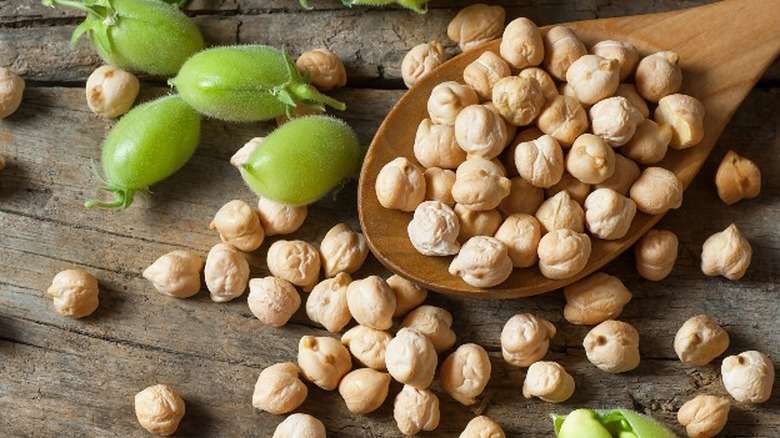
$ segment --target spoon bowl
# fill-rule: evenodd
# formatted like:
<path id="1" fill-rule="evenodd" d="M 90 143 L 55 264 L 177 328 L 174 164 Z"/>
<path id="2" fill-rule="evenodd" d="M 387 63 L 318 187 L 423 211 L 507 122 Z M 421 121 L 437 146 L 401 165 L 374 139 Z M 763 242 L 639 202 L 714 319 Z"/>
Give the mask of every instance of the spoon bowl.
<path id="1" fill-rule="evenodd" d="M 726 0 L 714 4 L 664 13 L 566 23 L 588 47 L 607 39 L 626 41 L 636 45 L 641 57 L 661 50 L 672 50 L 679 54 L 684 79 L 680 92 L 696 97 L 705 106 L 704 137 L 700 144 L 684 150 L 670 150 L 658 165 L 674 172 L 687 188 L 704 163 L 731 117 L 764 72 L 780 52 L 780 0 Z M 499 39 L 455 57 L 433 71 L 404 95 L 383 122 L 371 144 L 362 167 L 358 189 L 359 220 L 371 250 L 384 265 L 396 273 L 434 291 L 477 298 L 504 298 L 530 296 L 561 288 L 598 270 L 631 246 L 664 216 L 638 213 L 625 237 L 610 241 L 592 238 L 592 252 L 586 267 L 574 276 L 560 280 L 548 279 L 535 267 L 514 270 L 505 282 L 490 288 L 474 288 L 447 271 L 453 257 L 433 257 L 420 255 L 412 246 L 406 230 L 413 213 L 386 209 L 379 204 L 374 190 L 377 174 L 384 165 L 401 155 L 416 163 L 413 147 L 417 126 L 427 115 L 427 101 L 432 89 L 441 82 L 452 80 L 462 82 L 463 69 L 487 50 L 498 53 Z M 552 26 L 541 27 L 544 33 Z"/>

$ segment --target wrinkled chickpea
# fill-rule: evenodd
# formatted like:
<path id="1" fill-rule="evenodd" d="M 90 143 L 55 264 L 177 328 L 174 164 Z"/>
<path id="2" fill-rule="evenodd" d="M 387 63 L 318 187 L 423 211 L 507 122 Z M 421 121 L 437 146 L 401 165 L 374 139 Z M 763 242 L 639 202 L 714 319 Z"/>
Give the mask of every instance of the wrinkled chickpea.
<path id="1" fill-rule="evenodd" d="M 411 436 L 415 435 L 421 431 L 432 431 L 438 427 L 440 419 L 439 401 L 434 393 L 426 389 L 419 389 L 406 384 L 396 397 L 394 403 L 393 416 L 400 431 L 407 436 Z"/>
<path id="2" fill-rule="evenodd" d="M 492 101 L 495 106 L 503 118 L 509 122 L 517 126 L 522 126 L 530 124 L 539 114 L 545 102 L 545 98 L 540 85 L 536 79 L 532 78 L 516 76 L 509 76 L 499 80 L 494 86 L 493 91 Z"/>
<path id="3" fill-rule="evenodd" d="M 587 50 L 584 44 L 570 28 L 563 26 L 555 26 L 550 28 L 543 38 L 544 43 L 545 57 L 543 64 L 546 71 L 550 73 L 554 78 L 561 81 L 566 80 L 566 76 L 567 72 L 573 63 L 583 56 L 587 54 Z"/>
<path id="4" fill-rule="evenodd" d="M 451 329 L 452 321 L 452 315 L 444 309 L 438 307 L 427 305 L 423 305 L 411 311 L 401 322 L 400 327 L 406 327 L 411 328 L 428 337 L 431 341 L 437 353 L 444 352 L 454 345 L 456 338 L 455 332 Z"/>
<path id="5" fill-rule="evenodd" d="M 440 124 L 453 126 L 456 118 L 460 111 L 467 106 L 479 103 L 479 98 L 475 91 L 469 86 L 452 81 L 448 81 L 437 85 L 433 89 L 427 103 L 427 108 L 431 121 L 435 124 Z"/>
<path id="6" fill-rule="evenodd" d="M 349 411 L 356 414 L 366 414 L 372 412 L 380 407 L 387 397 L 391 380 L 391 376 L 387 373 L 380 372 L 371 368 L 362 368 L 353 371 L 344 376 L 339 385 L 339 392 L 344 400 Z"/>
<path id="7" fill-rule="evenodd" d="M 613 175 L 615 168 L 615 154 L 612 148 L 608 146 L 604 140 L 600 137 L 592 134 L 583 134 L 578 137 L 573 144 L 566 157 L 566 170 L 572 175 L 581 181 L 587 184 L 597 184 L 601 183 Z"/>
<path id="8" fill-rule="evenodd" d="M 299 342 L 297 360 L 300 368 L 305 378 L 326 391 L 335 389 L 344 375 L 351 371 L 352 363 L 350 353 L 338 340 L 328 337 L 303 336 Z"/>
<path id="9" fill-rule="evenodd" d="M 158 384 L 146 388 L 134 396 L 134 405 L 136 417 L 143 428 L 153 434 L 161 436 L 168 436 L 174 434 L 181 420 L 185 414 L 185 403 L 172 387 L 162 384 Z"/>
<path id="10" fill-rule="evenodd" d="M 728 399 L 710 395 L 699 395 L 683 404 L 677 415 L 678 422 L 686 428 L 686 432 L 689 438 L 712 438 L 722 431 L 727 422 L 731 404 Z"/>
<path id="11" fill-rule="evenodd" d="M 562 191 L 567 191 L 572 199 L 576 201 L 578 204 L 583 205 L 585 200 L 591 191 L 592 186 L 581 181 L 566 171 L 559 182 L 551 187 L 545 190 L 545 194 L 549 197 L 553 197 L 558 193 Z M 601 183 L 602 184 L 606 183 L 610 178 Z M 617 158 L 616 160 L 616 172 L 617 170 Z"/>
<path id="12" fill-rule="evenodd" d="M 509 66 L 500 56 L 495 53 L 490 51 L 486 51 L 477 59 L 464 68 L 463 77 L 465 83 L 473 88 L 480 98 L 487 100 L 492 100 L 492 91 L 495 84 L 500 79 L 511 75 L 511 70 Z"/>
<path id="13" fill-rule="evenodd" d="M 659 281 L 667 277 L 673 268 L 677 258 L 678 248 L 678 238 L 673 232 L 664 230 L 656 230 L 654 229 L 647 232 L 636 244 L 634 250 L 635 255 L 637 272 L 643 277 L 649 280 L 655 281 Z"/>
<path id="14" fill-rule="evenodd" d="M 539 83 L 546 102 L 549 102 L 558 96 L 558 91 L 554 80 L 544 69 L 536 67 L 530 67 L 522 69 L 518 74 L 519 77 L 533 78 Z"/>
<path id="15" fill-rule="evenodd" d="M 433 123 L 427 118 L 422 120 L 416 131 L 415 140 L 413 148 L 415 157 L 421 165 L 427 168 L 436 167 L 447 169 L 455 169 L 466 160 L 467 154 L 458 144 L 455 137 L 455 131 L 454 126 L 446 125 L 438 125 Z"/>
<path id="16" fill-rule="evenodd" d="M 531 126 L 523 129 L 512 138 L 507 146 L 503 155 L 503 162 L 506 166 L 507 170 L 507 176 L 516 176 L 518 175 L 514 159 L 515 151 L 518 145 L 521 143 L 535 140 L 545 134 L 535 126 Z M 510 124 L 509 126 L 515 126 Z"/>
<path id="17" fill-rule="evenodd" d="M 752 260 L 752 249 L 750 243 L 742 234 L 736 225 L 732 223 L 724 231 L 716 233 L 707 238 L 703 244 L 701 258 L 701 269 L 704 274 L 710 276 L 720 275 L 731 280 L 737 280 L 743 277 Z"/>
<path id="18" fill-rule="evenodd" d="M 619 316 L 625 306 L 632 299 L 632 295 L 619 278 L 601 272 L 598 272 L 565 287 L 564 292 L 566 303 L 563 313 L 566 320 L 573 324 L 580 325 L 594 325 Z"/>
<path id="19" fill-rule="evenodd" d="M 446 56 L 444 48 L 440 42 L 436 41 L 430 41 L 432 42 L 419 44 L 411 49 L 404 57 L 401 64 L 401 69 L 402 77 L 407 88 L 411 88 L 418 82 L 436 68 L 446 61 Z"/>
<path id="20" fill-rule="evenodd" d="M 642 115 L 646 119 L 650 116 L 650 112 L 647 103 L 643 97 L 641 96 L 636 88 L 635 84 L 629 83 L 620 83 L 614 95 L 626 98 Z"/>
<path id="21" fill-rule="evenodd" d="M 548 361 L 538 361 L 529 366 L 522 388 L 523 396 L 527 399 L 537 397 L 545 402 L 554 403 L 560 403 L 565 401 L 572 396 L 575 388 L 575 383 L 573 378 L 559 363 Z"/>
<path id="22" fill-rule="evenodd" d="M 577 202 L 572 199 L 567 191 L 562 191 L 544 201 L 535 214 L 541 225 L 543 234 L 558 229 L 567 228 L 579 233 L 584 232 L 584 213 L 583 209 Z"/>
<path id="23" fill-rule="evenodd" d="M 126 113 L 132 106 L 140 90 L 140 85 L 137 77 L 130 73 L 112 66 L 105 65 L 98 68 L 90 74 L 86 82 L 86 96 L 88 107 L 99 116 L 110 119 L 116 118 Z"/>
<path id="24" fill-rule="evenodd" d="M 219 243 L 211 248 L 206 259 L 204 271 L 205 281 L 212 300 L 220 303 L 229 301 L 238 297 L 243 294 L 247 287 L 250 273 L 250 268 L 244 256 L 231 246 L 223 243 Z"/>
<path id="25" fill-rule="evenodd" d="M 387 345 L 385 353 L 385 358 L 387 370 L 395 380 L 408 386 L 420 389 L 428 388 L 433 380 L 438 360 L 436 351 L 432 342 L 428 337 L 411 328 L 401 328 Z"/>
<path id="26" fill-rule="evenodd" d="M 243 252 L 251 252 L 260 247 L 265 237 L 265 233 L 260 222 L 257 212 L 245 202 L 241 200 L 232 200 L 221 207 L 216 214 L 210 225 L 210 229 L 218 231 L 221 241 L 230 245 Z"/>
<path id="27" fill-rule="evenodd" d="M 527 181 L 521 177 L 518 176 L 510 179 L 510 188 L 509 193 L 501 202 L 497 208 L 500 213 L 506 217 L 515 213 L 534 214 L 544 200 L 544 189 L 533 186 Z"/>
<path id="28" fill-rule="evenodd" d="M 78 269 L 70 269 L 59 272 L 55 275 L 50 286 L 47 290 L 47 295 L 53 299 L 53 304 L 56 311 L 64 316 L 72 318 L 80 318 L 85 317 L 93 313 L 97 308 L 99 303 L 98 296 L 98 283 L 95 277 L 90 274 Z"/>
<path id="29" fill-rule="evenodd" d="M 676 93 L 680 88 L 682 84 L 682 73 L 679 63 L 679 55 L 672 51 L 657 52 L 642 58 L 637 67 L 635 75 L 635 80 L 637 89 L 642 97 L 652 102 L 657 102 L 664 97 Z"/>
<path id="30" fill-rule="evenodd" d="M 341 272 L 345 272 L 351 274 L 360 269 L 368 254 L 368 247 L 365 238 L 362 233 L 355 232 L 347 223 L 339 223 L 330 229 L 324 237 L 320 245 L 320 256 L 326 277 L 332 277 Z"/>
<path id="31" fill-rule="evenodd" d="M 289 416 L 276 427 L 272 438 L 326 438 L 327 434 L 325 426 L 321 421 L 310 415 L 301 413 L 296 413 Z"/>
<path id="32" fill-rule="evenodd" d="M 0 67 L 0 119 L 6 118 L 12 114 L 17 110 L 21 103 L 25 86 L 25 81 L 8 68 Z"/>
<path id="33" fill-rule="evenodd" d="M 506 438 L 505 433 L 497 423 L 491 419 L 485 416 L 478 416 L 469 421 L 469 422 L 464 430 L 459 436 L 458 438 Z"/>
<path id="34" fill-rule="evenodd" d="M 424 199 L 426 190 L 425 181 L 422 170 L 405 157 L 398 157 L 383 166 L 377 176 L 375 188 L 376 195 L 381 205 L 386 208 L 410 212 L 415 210 Z"/>
<path id="35" fill-rule="evenodd" d="M 506 218 L 494 235 L 494 237 L 505 244 L 510 258 L 514 267 L 529 267 L 537 263 L 538 258 L 537 253 L 538 245 L 542 235 L 541 223 L 534 216 L 521 213 L 517 213 L 511 215 Z"/>
<path id="36" fill-rule="evenodd" d="M 412 221 L 408 225 L 407 230 L 411 243 L 420 254 L 432 256 L 444 256 L 459 253 L 460 245 L 457 240 L 460 230 L 459 220 L 453 209 L 440 201 L 424 201 L 415 210 Z"/>
<path id="37" fill-rule="evenodd" d="M 426 183 L 426 191 L 425 200 L 430 201 L 440 201 L 452 207 L 456 204 L 452 194 L 452 188 L 456 180 L 456 175 L 454 171 L 448 169 L 444 169 L 436 167 L 429 167 L 424 172 L 424 176 Z"/>
<path id="38" fill-rule="evenodd" d="M 445 359 L 440 370 L 440 378 L 443 389 L 454 399 L 464 405 L 469 406 L 476 404 L 476 398 L 482 393 L 490 378 L 492 369 L 489 357 L 485 349 L 476 344 L 471 343 L 462 345 Z"/>
<path id="39" fill-rule="evenodd" d="M 568 84 L 572 86 L 577 97 L 583 103 L 592 105 L 599 101 L 614 95 L 619 83 L 619 62 L 613 59 L 606 59 L 596 55 L 584 55 L 575 61 L 566 72 L 566 80 Z"/>
<path id="40" fill-rule="evenodd" d="M 644 119 L 641 113 L 624 97 L 615 96 L 604 99 L 597 102 L 591 107 L 589 111 L 591 122 L 592 133 L 599 136 L 611 147 L 617 147 L 625 145 L 634 135 L 637 127 Z"/>
<path id="41" fill-rule="evenodd" d="M 670 209 L 675 209 L 681 206 L 683 194 L 683 185 L 679 178 L 676 174 L 666 169 L 659 167 L 647 167 L 630 188 L 630 198 L 636 203 L 637 209 L 645 213 L 653 215 L 664 213 Z"/>
<path id="42" fill-rule="evenodd" d="M 461 245 L 473 237 L 478 236 L 489 236 L 494 234 L 498 229 L 501 224 L 502 220 L 501 214 L 497 210 L 475 211 L 469 209 L 459 204 L 455 204 L 454 210 L 458 218 L 460 225 L 460 231 L 457 240 Z"/>
<path id="43" fill-rule="evenodd" d="M 636 205 L 632 200 L 609 188 L 600 188 L 593 191 L 587 198 L 584 204 L 585 212 L 585 221 L 588 231 L 594 236 L 606 240 L 615 240 L 624 237 L 627 233 L 632 223 L 637 210 Z"/>
<path id="44" fill-rule="evenodd" d="M 673 94 L 664 97 L 659 101 L 654 113 L 654 118 L 657 123 L 670 125 L 672 130 L 672 135 L 669 146 L 675 149 L 683 149 L 697 145 L 703 139 L 704 133 L 703 123 L 705 115 L 705 109 L 702 103 L 694 97 L 682 94 Z"/>
<path id="45" fill-rule="evenodd" d="M 590 53 L 608 59 L 613 59 L 619 62 L 620 68 L 619 78 L 622 81 L 629 77 L 637 66 L 639 62 L 639 54 L 637 48 L 632 44 L 628 42 L 611 40 L 605 40 L 597 43 L 591 47 Z"/>
<path id="46" fill-rule="evenodd" d="M 315 86 L 318 90 L 326 91 L 345 86 L 347 81 L 347 76 L 345 68 L 342 62 L 336 54 L 326 48 L 320 48 L 303 52 L 298 58 L 295 63 L 298 70 L 304 75 L 308 75 L 311 84 Z"/>
<path id="47" fill-rule="evenodd" d="M 204 261 L 202 257 L 190 251 L 174 250 L 160 257 L 142 272 L 143 277 L 151 281 L 155 289 L 159 292 L 172 297 L 185 298 L 193 296 L 201 289 L 201 278 L 200 273 L 204 265 Z"/>
<path id="48" fill-rule="evenodd" d="M 340 272 L 335 277 L 326 279 L 315 285 L 308 297 L 305 307 L 307 315 L 313 322 L 320 324 L 330 332 L 339 332 L 347 325 L 352 318 L 348 308 L 346 292 L 348 286 L 352 280 L 348 273 Z"/>
<path id="49" fill-rule="evenodd" d="M 508 140 L 505 123 L 499 114 L 484 106 L 479 104 L 466 107 L 457 115 L 454 127 L 456 140 L 459 146 L 466 152 L 468 157 L 477 157 L 491 160 L 501 154 Z"/>
<path id="50" fill-rule="evenodd" d="M 297 365 L 291 362 L 276 364 L 265 368 L 260 374 L 255 385 L 252 397 L 252 405 L 257 409 L 276 415 L 286 414 L 298 408 L 305 400 L 308 394 L 308 388 L 299 377 L 300 371 Z"/>
<path id="51" fill-rule="evenodd" d="M 320 254 L 314 246 L 301 240 L 278 240 L 269 247 L 267 254 L 267 268 L 273 276 L 286 280 L 296 286 L 300 286 L 306 291 L 310 291 L 318 281 L 321 264 Z"/>
<path id="52" fill-rule="evenodd" d="M 569 278 L 584 269 L 590 257 L 592 246 L 589 236 L 583 233 L 579 233 L 567 228 L 550 231 L 541 238 L 537 252 L 539 259 L 539 267 L 541 272 L 546 278 L 559 279 Z"/>
<path id="53" fill-rule="evenodd" d="M 549 347 L 549 340 L 555 335 L 557 330 L 553 324 L 548 321 L 527 313 L 525 314 L 516 314 L 506 322 L 501 332 L 500 341 L 504 360 L 511 365 L 517 367 L 527 367 L 543 358 L 546 354 Z"/>
<path id="54" fill-rule="evenodd" d="M 548 101 L 541 111 L 536 122 L 540 130 L 556 139 L 562 146 L 568 148 L 577 138 L 588 130 L 589 124 L 588 117 L 584 109 L 578 100 L 573 97 L 559 95 Z"/>
<path id="55" fill-rule="evenodd" d="M 272 277 L 251 279 L 249 282 L 248 306 L 253 315 L 259 319 L 263 324 L 269 325 L 275 327 L 280 327 L 285 325 L 300 306 L 301 299 L 294 286 L 287 281 L 280 278 Z"/>
<path id="56" fill-rule="evenodd" d="M 295 232 L 303 223 L 307 217 L 308 209 L 307 205 L 297 206 L 293 206 L 282 204 L 267 198 L 259 197 L 257 205 L 257 211 L 262 226 L 265 232 L 266 236 L 289 234 Z"/>
<path id="57" fill-rule="evenodd" d="M 523 17 L 513 19 L 504 29 L 499 49 L 499 52 L 502 58 L 507 61 L 512 68 L 519 70 L 529 66 L 536 66 L 542 63 L 545 56 L 545 48 L 541 33 L 536 25 L 530 20 Z"/>
<path id="58" fill-rule="evenodd" d="M 641 171 L 638 165 L 632 160 L 616 152 L 615 157 L 615 170 L 612 176 L 608 178 L 601 183 L 595 185 L 596 189 L 608 188 L 613 190 L 623 196 L 629 196 L 630 188 L 640 175 Z"/>
<path id="59" fill-rule="evenodd" d="M 393 275 L 386 280 L 396 297 L 396 309 L 392 317 L 399 317 L 403 316 L 424 302 L 427 296 L 427 290 L 408 280 L 398 275 Z"/>
<path id="60" fill-rule="evenodd" d="M 633 137 L 621 150 L 623 154 L 635 161 L 642 164 L 653 164 L 659 162 L 666 155 L 672 136 L 672 129 L 670 125 L 664 123 L 660 125 L 649 119 L 645 119 L 639 124 Z"/>
<path id="61" fill-rule="evenodd" d="M 479 211 L 490 210 L 496 208 L 502 200 L 509 194 L 511 181 L 504 176 L 504 172 L 496 163 L 480 158 L 465 160 L 456 171 L 456 180 L 452 190 L 452 195 L 455 201 L 467 208 Z"/>
<path id="62" fill-rule="evenodd" d="M 386 370 L 386 354 L 387 346 L 393 338 L 389 333 L 360 325 L 356 325 L 342 335 L 341 342 L 348 347 L 352 355 L 362 364 L 373 369 L 382 370 Z"/>
<path id="63" fill-rule="evenodd" d="M 461 277 L 463 281 L 472 286 L 482 288 L 492 287 L 501 283 L 509 277 L 513 268 L 513 261 L 509 258 L 507 246 L 496 238 L 485 236 L 474 236 L 464 243 L 460 251 L 451 262 L 447 271 L 451 274 Z"/>
<path id="64" fill-rule="evenodd" d="M 460 10 L 448 25 L 447 30 L 448 37 L 453 41 L 458 43 L 461 50 L 465 52 L 494 39 L 500 37 L 503 31 L 506 14 L 504 8 L 500 6 L 490 6 L 485 4 L 477 3 L 466 7 Z"/>
<path id="65" fill-rule="evenodd" d="M 723 361 L 721 367 L 722 380 L 725 388 L 734 399 L 742 403 L 763 403 L 770 399 L 775 377 L 774 366 L 770 359 L 762 353 L 757 351 L 746 351 L 738 355 L 726 357 Z"/>
<path id="66" fill-rule="evenodd" d="M 396 304 L 395 295 L 385 280 L 378 276 L 374 275 L 351 282 L 347 288 L 347 302 L 349 310 L 354 319 L 360 324 L 374 329 L 383 330 L 389 329 L 392 325 L 392 319 Z"/>
<path id="67" fill-rule="evenodd" d="M 715 178 L 715 182 L 720 199 L 728 205 L 733 204 L 740 200 L 754 198 L 760 193 L 761 187 L 761 174 L 759 169 L 754 162 L 729 150 L 724 157 L 718 168 Z"/>
<path id="68" fill-rule="evenodd" d="M 548 188 L 559 182 L 564 172 L 564 158 L 562 148 L 555 138 L 549 135 L 544 135 L 534 140 L 519 143 L 515 149 L 514 162 L 519 175 L 535 186 L 544 188 Z"/>
<path id="69" fill-rule="evenodd" d="M 696 315 L 685 322 L 677 332 L 674 341 L 674 347 L 675 351 L 682 362 L 688 364 L 695 366 L 703 366 L 709 363 L 726 351 L 730 342 L 728 333 L 712 319 L 705 315 Z"/>
<path id="70" fill-rule="evenodd" d="M 640 361 L 639 346 L 639 335 L 635 328 L 627 323 L 614 320 L 606 320 L 593 328 L 585 337 L 583 343 L 588 360 L 598 368 L 609 373 L 620 373 L 632 370 L 638 366 Z"/>

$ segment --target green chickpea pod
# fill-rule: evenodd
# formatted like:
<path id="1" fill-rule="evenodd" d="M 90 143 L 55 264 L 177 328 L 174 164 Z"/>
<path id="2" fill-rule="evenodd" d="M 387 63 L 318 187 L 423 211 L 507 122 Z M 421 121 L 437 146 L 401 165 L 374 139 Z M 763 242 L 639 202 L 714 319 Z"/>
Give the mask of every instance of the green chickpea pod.
<path id="1" fill-rule="evenodd" d="M 556 435 L 560 438 L 676 438 L 675 434 L 671 432 L 655 420 L 648 416 L 624 409 L 606 410 L 594 410 L 582 408 L 576 410 L 565 416 L 551 415 Z"/>

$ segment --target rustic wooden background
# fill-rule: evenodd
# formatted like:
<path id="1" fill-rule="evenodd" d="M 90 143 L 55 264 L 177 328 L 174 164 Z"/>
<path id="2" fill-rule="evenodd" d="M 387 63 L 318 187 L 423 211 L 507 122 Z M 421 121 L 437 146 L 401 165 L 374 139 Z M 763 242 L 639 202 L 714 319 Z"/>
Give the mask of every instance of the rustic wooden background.
<path id="1" fill-rule="evenodd" d="M 274 363 L 296 359 L 297 340 L 304 334 L 326 335 L 300 312 L 282 329 L 265 327 L 250 314 L 244 298 L 225 304 L 211 303 L 205 290 L 190 300 L 176 300 L 158 294 L 140 274 L 158 256 L 177 247 L 205 254 L 218 239 L 207 227 L 216 209 L 233 198 L 255 201 L 227 160 L 249 138 L 267 133 L 273 125 L 206 122 L 197 154 L 178 174 L 153 188 L 154 196 L 121 213 L 81 207 L 99 181 L 90 172 L 90 160 L 99 156 L 100 142 L 113 123 L 95 117 L 85 105 L 83 82 L 100 61 L 83 39 L 73 50 L 67 43 L 81 16 L 77 11 L 48 9 L 35 0 L 0 0 L 0 65 L 10 67 L 28 80 L 21 110 L 0 123 L 0 152 L 9 161 L 0 181 L 0 437 L 147 437 L 134 417 L 133 394 L 157 382 L 173 385 L 187 402 L 187 412 L 176 437 L 269 437 L 282 418 L 255 410 L 251 405 L 252 388 L 261 369 Z M 636 326 L 641 334 L 642 365 L 623 376 L 604 374 L 588 363 L 580 343 L 589 328 L 570 325 L 560 315 L 565 300 L 559 291 L 526 300 L 472 301 L 432 294 L 428 301 L 454 313 L 458 343 L 477 342 L 491 352 L 493 379 L 475 409 L 460 406 L 433 384 L 441 401 L 442 423 L 430 437 L 456 437 L 477 410 L 500 422 L 509 436 L 553 436 L 548 414 L 583 407 L 628 407 L 653 415 L 681 434 L 675 411 L 697 393 L 726 395 L 719 377 L 719 361 L 700 369 L 683 366 L 676 358 L 671 342 L 677 329 L 688 317 L 704 312 L 722 323 L 732 338 L 729 354 L 756 348 L 777 361 L 780 345 L 778 293 L 780 280 L 780 178 L 775 171 L 780 165 L 780 63 L 775 62 L 736 114 L 698 178 L 686 193 L 683 207 L 669 214 L 659 225 L 678 233 L 682 249 L 673 275 L 659 283 L 643 281 L 635 272 L 631 255 L 623 255 L 605 270 L 622 278 L 635 297 L 620 317 Z M 468 0 L 436 1 L 424 17 L 401 9 L 343 8 L 338 0 L 311 0 L 314 11 L 303 11 L 296 0 L 193 0 L 187 8 L 211 44 L 262 43 L 288 47 L 293 53 L 325 45 L 344 59 L 350 79 L 348 87 L 334 94 L 350 107 L 343 115 L 367 144 L 384 116 L 404 92 L 399 75 L 401 58 L 411 46 L 434 39 L 444 41 L 452 54 L 457 50 L 446 38 L 446 24 Z M 555 323 L 559 330 L 547 358 L 561 362 L 574 376 L 578 385 L 574 397 L 560 406 L 521 398 L 523 372 L 502 362 L 498 337 L 505 320 L 518 312 L 532 312 Z M 526 15 L 540 24 L 679 9 L 708 2 L 656 0 L 500 0 L 511 18 Z M 310 385 L 310 397 L 299 410 L 320 417 L 333 437 L 400 437 L 392 417 L 392 399 L 401 387 L 394 383 L 388 401 L 376 412 L 366 416 L 350 415 L 337 393 L 327 393 Z M 704 276 L 698 268 L 701 245 L 706 237 L 735 221 L 753 245 L 754 259 L 746 277 L 738 282 Z M 77 266 L 94 274 L 100 282 L 100 308 L 90 318 L 73 321 L 57 315 L 44 292 L 56 271 Z M 755 160 L 763 170 L 764 186 L 759 198 L 727 207 L 717 197 L 712 180 L 718 163 L 728 148 Z M 776 382 L 773 397 L 763 406 L 734 405 L 723 437 L 780 437 L 780 390 Z M 292 237 L 318 242 L 330 227 L 341 220 L 357 226 L 354 183 L 334 199 L 328 198 L 313 206 L 304 227 Z M 145 78 L 141 101 L 167 91 L 163 81 Z M 253 276 L 265 276 L 265 245 L 249 257 Z M 390 275 L 372 257 L 358 275 Z"/>

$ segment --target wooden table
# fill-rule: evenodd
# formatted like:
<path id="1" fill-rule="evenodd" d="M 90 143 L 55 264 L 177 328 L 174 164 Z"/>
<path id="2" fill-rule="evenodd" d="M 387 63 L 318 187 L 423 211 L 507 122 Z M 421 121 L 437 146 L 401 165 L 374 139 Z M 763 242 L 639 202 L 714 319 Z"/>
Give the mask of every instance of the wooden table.
<path id="1" fill-rule="evenodd" d="M 37 0 L 0 0 L 0 65 L 12 68 L 28 81 L 20 111 L 0 123 L 0 153 L 9 160 L 0 182 L 0 437 L 147 437 L 134 417 L 133 395 L 150 384 L 167 383 L 176 388 L 187 402 L 187 412 L 176 437 L 269 437 L 282 418 L 258 411 L 251 406 L 252 388 L 261 369 L 277 362 L 295 360 L 298 339 L 305 334 L 328 335 L 299 311 L 285 328 L 267 328 L 250 314 L 244 298 L 223 305 L 211 302 L 205 290 L 190 300 L 171 299 L 156 292 L 140 274 L 159 255 L 177 248 L 204 253 L 219 240 L 207 227 L 217 208 L 231 199 L 255 200 L 227 160 L 249 138 L 266 134 L 274 125 L 205 122 L 201 144 L 193 159 L 175 176 L 153 187 L 154 196 L 123 212 L 84 209 L 82 205 L 99 183 L 90 170 L 90 160 L 99 156 L 101 140 L 113 123 L 94 116 L 85 105 L 83 82 L 100 61 L 83 39 L 73 50 L 68 45 L 70 34 L 81 19 L 76 11 L 47 9 Z M 631 255 L 623 255 L 605 270 L 620 277 L 635 296 L 620 317 L 636 326 L 641 335 L 642 364 L 635 371 L 609 376 L 587 362 L 581 343 L 589 328 L 568 324 L 562 317 L 563 297 L 560 291 L 528 299 L 495 301 L 468 300 L 432 294 L 428 302 L 453 312 L 458 343 L 477 342 L 491 353 L 493 377 L 477 406 L 469 408 L 455 402 L 433 383 L 441 402 L 442 422 L 436 431 L 423 436 L 456 437 L 475 413 L 485 413 L 500 422 L 509 436 L 553 436 L 548 414 L 584 406 L 632 408 L 655 416 L 681 434 L 675 411 L 699 392 L 727 396 L 720 379 L 719 362 L 697 369 L 681 365 L 671 345 L 675 332 L 688 317 L 704 312 L 722 323 L 732 337 L 728 355 L 755 348 L 776 359 L 780 351 L 779 305 L 780 261 L 780 177 L 773 171 L 780 166 L 780 63 L 776 62 L 740 108 L 698 178 L 686 193 L 683 208 L 670 213 L 659 226 L 677 232 L 682 247 L 673 275 L 658 283 L 645 281 L 636 274 Z M 467 1 L 434 2 L 426 17 L 399 9 L 346 9 L 336 0 L 311 0 L 314 11 L 303 11 L 295 0 L 193 0 L 187 8 L 211 44 L 262 43 L 288 47 L 293 53 L 327 45 L 346 62 L 350 86 L 333 94 L 350 107 L 343 115 L 366 144 L 404 90 L 400 78 L 400 60 L 411 46 L 434 39 L 445 42 L 450 53 L 457 52 L 446 36 L 446 24 Z M 558 329 L 547 357 L 563 364 L 577 380 L 576 395 L 560 406 L 523 398 L 520 391 L 525 371 L 507 365 L 500 356 L 499 334 L 507 318 L 528 311 L 554 322 Z M 539 24 L 668 10 L 702 4 L 708 1 L 501 1 L 511 18 L 527 15 Z M 400 437 L 392 417 L 392 399 L 401 386 L 393 383 L 390 397 L 378 411 L 364 417 L 348 413 L 339 395 L 310 386 L 310 396 L 300 409 L 323 420 L 331 437 Z M 704 276 L 699 269 L 701 244 L 706 237 L 735 221 L 753 245 L 753 262 L 746 276 L 738 282 Z M 100 282 L 100 308 L 91 317 L 75 321 L 57 315 L 44 292 L 55 272 L 76 266 L 94 274 Z M 727 207 L 717 197 L 712 178 L 720 160 L 729 148 L 754 160 L 763 169 L 764 185 L 759 198 Z M 780 389 L 776 383 L 772 399 L 761 406 L 734 404 L 723 437 L 780 437 Z M 343 220 L 357 227 L 354 183 L 333 199 L 327 198 L 312 207 L 305 225 L 291 237 L 317 243 L 331 226 Z M 248 257 L 254 277 L 266 276 L 265 245 Z M 162 80 L 144 80 L 141 100 L 167 92 Z M 356 276 L 390 274 L 372 258 Z"/>

